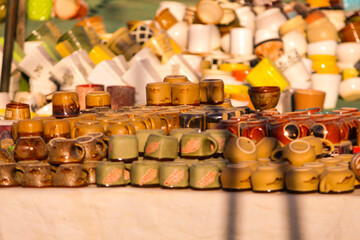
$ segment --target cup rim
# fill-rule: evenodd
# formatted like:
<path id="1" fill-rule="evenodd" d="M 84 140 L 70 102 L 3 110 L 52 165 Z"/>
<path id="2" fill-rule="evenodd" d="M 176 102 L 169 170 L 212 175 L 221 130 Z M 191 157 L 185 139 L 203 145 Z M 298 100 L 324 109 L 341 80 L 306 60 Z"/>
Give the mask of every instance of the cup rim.
<path id="1" fill-rule="evenodd" d="M 256 146 L 254 142 L 250 139 L 245 137 L 238 137 L 236 141 L 236 146 L 244 152 L 248 154 L 252 154 L 256 152 Z M 252 150 L 247 150 L 241 147 L 240 142 L 241 140 L 245 140 L 247 141 L 253 146 Z"/>
<path id="2" fill-rule="evenodd" d="M 311 146 L 309 143 L 303 140 L 299 139 L 295 140 L 289 143 L 289 148 L 292 152 L 300 154 L 308 152 L 310 150 Z M 295 148 L 291 145 L 298 143 L 299 143 L 301 142 L 305 144 L 306 144 L 306 148 L 302 150 L 301 150 L 293 149 Z"/>

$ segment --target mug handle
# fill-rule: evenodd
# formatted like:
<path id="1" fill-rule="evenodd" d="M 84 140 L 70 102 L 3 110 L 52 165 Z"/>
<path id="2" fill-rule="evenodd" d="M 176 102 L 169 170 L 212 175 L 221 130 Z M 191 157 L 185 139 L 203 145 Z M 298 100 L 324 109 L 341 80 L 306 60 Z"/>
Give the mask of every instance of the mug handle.
<path id="1" fill-rule="evenodd" d="M 327 182 L 328 182 L 329 175 L 328 173 L 324 173 L 326 174 L 321 178 L 319 186 L 319 191 L 324 193 L 328 193 L 330 191 L 329 186 Z"/>
<path id="2" fill-rule="evenodd" d="M 192 117 L 188 122 L 186 125 L 186 128 L 190 128 L 190 126 L 191 122 L 192 122 L 196 119 L 201 119 L 201 117 Z M 200 121 L 200 129 L 203 130 L 203 123 L 204 122 Z"/>
<path id="3" fill-rule="evenodd" d="M 136 133 L 135 127 L 134 127 L 132 123 L 126 123 L 126 125 L 125 126 L 129 133 L 129 135 L 135 135 Z"/>
<path id="4" fill-rule="evenodd" d="M 78 143 L 74 143 L 74 147 L 75 146 L 81 149 L 82 151 L 82 153 L 80 159 L 83 159 L 85 155 L 85 149 L 82 145 Z"/>
<path id="5" fill-rule="evenodd" d="M 83 171 L 82 176 L 82 177 L 87 184 L 88 184 L 89 171 L 86 169 L 82 168 L 82 173 Z"/>
<path id="6" fill-rule="evenodd" d="M 51 176 L 53 179 L 57 171 L 57 168 L 55 166 L 51 166 L 50 168 L 51 174 Z"/>
<path id="7" fill-rule="evenodd" d="M 14 168 L 14 172 L 16 176 L 16 181 L 19 183 L 21 183 L 24 175 L 24 170 L 21 168 L 17 166 Z"/>
<path id="8" fill-rule="evenodd" d="M 168 118 L 163 116 L 159 116 L 161 121 L 161 129 L 162 129 L 168 134 L 172 129 L 171 123 L 170 123 Z M 166 125 L 166 126 L 163 125 L 163 121 L 165 121 Z"/>
<path id="9" fill-rule="evenodd" d="M 334 151 L 334 146 L 332 142 L 327 139 L 325 139 L 321 138 L 322 143 L 326 144 L 325 145 L 325 146 L 329 146 L 330 148 L 330 150 L 327 150 L 323 151 L 324 153 L 329 154 Z"/>
<path id="10" fill-rule="evenodd" d="M 99 146 L 100 148 L 101 155 L 102 153 L 105 157 L 106 155 L 107 146 L 104 141 L 100 140 L 96 140 L 96 146 Z"/>
<path id="11" fill-rule="evenodd" d="M 142 122 L 143 122 L 147 130 L 148 129 L 152 129 L 151 124 L 148 120 L 144 119 L 139 120 Z"/>
<path id="12" fill-rule="evenodd" d="M 77 127 L 75 127 L 71 129 L 71 138 L 75 139 L 73 138 L 75 138 L 75 134 L 77 129 Z"/>
<path id="13" fill-rule="evenodd" d="M 214 145 L 214 149 L 211 151 L 209 155 L 211 156 L 215 154 L 218 150 L 218 142 L 213 137 L 209 136 L 208 137 L 207 139 Z"/>
<path id="14" fill-rule="evenodd" d="M 281 146 L 280 148 L 276 148 L 276 149 L 272 151 L 271 156 L 271 160 L 276 161 L 282 161 L 282 158 L 281 158 L 283 154 L 283 150 L 284 150 Z M 279 159 L 276 155 L 279 153 L 281 153 L 281 157 Z"/>
<path id="15" fill-rule="evenodd" d="M 261 131 L 260 127 L 255 127 L 257 128 L 251 129 L 249 136 L 250 139 L 252 139 L 252 136 L 255 135 L 256 132 L 261 132 L 263 138 L 266 137 L 266 133 L 265 130 L 262 129 Z"/>

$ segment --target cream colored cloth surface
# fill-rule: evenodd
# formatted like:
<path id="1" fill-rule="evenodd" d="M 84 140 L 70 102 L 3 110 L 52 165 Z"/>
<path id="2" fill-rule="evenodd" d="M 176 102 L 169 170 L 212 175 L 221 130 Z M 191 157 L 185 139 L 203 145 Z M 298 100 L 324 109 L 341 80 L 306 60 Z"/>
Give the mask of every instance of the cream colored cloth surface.
<path id="1" fill-rule="evenodd" d="M 127 186 L 118 188 L 100 188 L 92 187 L 71 189 L 59 188 L 37 189 L 13 188 L 0 188 L 0 240 L 49 240 L 56 239 L 63 240 L 120 239 L 178 240 L 196 239 L 223 240 L 232 239 L 250 240 L 264 239 L 285 240 L 302 239 L 350 240 L 360 238 L 359 216 L 360 212 L 360 189 L 351 194 L 329 195 L 316 193 L 308 194 L 290 194 L 282 192 L 275 193 L 229 192 L 218 190 L 210 191 L 178 190 L 167 190 L 156 188 L 142 189 Z"/>

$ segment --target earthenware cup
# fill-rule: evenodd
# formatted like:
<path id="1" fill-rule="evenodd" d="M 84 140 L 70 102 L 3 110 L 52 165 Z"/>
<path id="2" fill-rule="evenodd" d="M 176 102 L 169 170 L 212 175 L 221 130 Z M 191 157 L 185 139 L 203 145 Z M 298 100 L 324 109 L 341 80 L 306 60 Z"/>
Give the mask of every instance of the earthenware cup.
<path id="1" fill-rule="evenodd" d="M 319 185 L 319 175 L 317 171 L 310 167 L 292 167 L 291 170 L 286 173 L 285 177 L 285 181 L 286 189 L 291 192 L 298 192 L 302 193 L 309 192 L 317 192 Z"/>
<path id="2" fill-rule="evenodd" d="M 17 139 L 16 144 L 14 151 L 14 157 L 17 162 L 19 161 L 34 160 L 46 160 L 48 156 L 48 151 L 46 145 L 44 141 L 41 137 L 37 136 L 32 136 L 28 137 L 21 137 Z"/>
<path id="3" fill-rule="evenodd" d="M 199 111 L 188 111 L 180 114 L 180 127 L 183 128 L 195 128 L 203 130 L 207 129 L 206 128 L 206 117 L 205 112 Z"/>
<path id="4" fill-rule="evenodd" d="M 114 85 L 116 86 L 108 86 L 107 89 L 111 96 L 111 109 L 115 110 L 119 109 L 124 106 L 133 106 L 135 103 L 135 88 L 131 86 L 118 86 Z"/>
<path id="5" fill-rule="evenodd" d="M 60 137 L 69 138 L 71 137 L 70 130 L 70 125 L 68 121 L 63 119 L 59 119 L 61 120 L 53 120 L 45 121 L 43 125 L 44 127 L 44 138 L 45 142 L 47 142 L 56 137 Z"/>
<path id="6" fill-rule="evenodd" d="M 96 182 L 97 186 L 106 187 L 110 187 L 123 186 L 126 184 L 124 179 L 124 175 L 125 165 L 123 162 L 101 162 L 97 165 L 96 170 Z"/>
<path id="7" fill-rule="evenodd" d="M 219 174 L 219 170 L 218 166 L 212 163 L 198 162 L 200 163 L 194 163 L 190 168 L 190 187 L 194 189 L 201 190 L 205 190 L 216 189 L 220 188 Z"/>
<path id="8" fill-rule="evenodd" d="M 102 125 L 101 125 L 99 121 L 89 120 L 85 120 L 83 121 L 75 122 L 75 126 L 74 127 L 71 131 L 71 134 L 74 138 L 85 135 L 92 132 L 97 132 L 104 133 L 104 129 Z"/>
<path id="9" fill-rule="evenodd" d="M 0 166 L 0 187 L 12 187 L 19 186 L 19 183 L 17 179 L 16 172 L 18 171 L 16 165 L 16 163 L 1 163 Z"/>
<path id="10" fill-rule="evenodd" d="M 83 146 L 85 150 L 84 162 L 91 161 L 99 161 L 103 160 L 106 156 L 107 146 L 104 142 L 104 141 L 96 139 L 93 137 L 88 135 L 84 135 L 75 139 L 75 141 Z"/>
<path id="11" fill-rule="evenodd" d="M 30 108 L 28 104 L 22 103 L 17 103 L 13 102 L 15 103 L 8 103 L 6 104 L 5 115 L 5 120 L 15 120 L 30 119 Z"/>
<path id="12" fill-rule="evenodd" d="M 166 82 L 168 82 L 172 84 L 177 83 L 182 83 L 189 82 L 189 79 L 184 75 L 167 75 L 164 79 L 163 81 Z"/>
<path id="13" fill-rule="evenodd" d="M 253 140 L 256 143 L 260 142 L 261 140 L 267 136 L 267 130 L 266 121 L 264 120 L 258 119 L 260 120 L 251 119 L 247 119 L 246 124 L 242 127 L 241 132 L 241 136 L 246 137 Z"/>
<path id="14" fill-rule="evenodd" d="M 283 189 L 284 187 L 284 174 L 282 170 L 278 167 L 274 166 L 259 166 L 255 172 L 251 175 L 251 183 L 253 191 L 258 192 L 270 192 L 279 191 Z"/>
<path id="15" fill-rule="evenodd" d="M 43 127 L 43 123 L 41 120 L 27 119 L 25 120 L 19 120 L 16 125 L 17 133 L 16 132 L 17 137 L 30 136 L 37 136 L 44 137 Z"/>
<path id="16" fill-rule="evenodd" d="M 160 162 L 156 161 L 148 160 L 144 161 L 136 161 L 132 163 L 130 176 L 131 178 L 131 184 L 132 186 L 141 187 L 155 187 L 159 185 L 159 178 Z"/>
<path id="17" fill-rule="evenodd" d="M 341 140 L 341 133 L 339 124 L 336 117 L 331 117 L 327 118 L 323 117 L 324 118 L 315 119 L 315 123 L 310 129 L 310 134 L 316 136 L 314 137 L 318 137 L 326 139 L 330 141 L 334 144 L 339 144 Z"/>
<path id="18" fill-rule="evenodd" d="M 224 84 L 223 80 L 219 79 L 205 79 L 200 81 L 200 102 L 202 103 L 215 104 L 219 104 L 223 103 L 224 99 Z"/>
<path id="19" fill-rule="evenodd" d="M 154 83 L 148 83 L 146 86 L 146 93 L 147 105 L 150 106 L 167 106 L 171 105 L 171 83 L 163 82 L 158 82 Z"/>
<path id="20" fill-rule="evenodd" d="M 87 94 L 92 91 L 104 91 L 104 85 L 100 84 L 83 84 L 81 85 L 77 85 L 76 87 L 76 91 L 79 97 L 80 110 L 85 110 L 86 108 L 86 101 L 85 99 Z"/>
<path id="21" fill-rule="evenodd" d="M 81 164 L 75 163 L 71 163 L 73 164 L 63 164 L 57 167 L 55 175 L 53 178 L 53 186 L 56 187 L 84 187 L 88 185 L 87 178 L 88 174 L 86 170 L 83 168 Z"/>
<path id="22" fill-rule="evenodd" d="M 137 160 L 138 156 L 138 142 L 136 136 L 132 135 L 112 135 L 109 139 L 109 144 L 108 157 L 110 161 L 120 161 L 128 163 Z"/>
<path id="23" fill-rule="evenodd" d="M 258 151 L 257 158 L 270 158 L 273 151 L 279 144 L 276 138 L 270 137 L 264 137 L 263 139 L 256 143 L 257 153 Z"/>
<path id="24" fill-rule="evenodd" d="M 217 141 L 210 134 L 206 133 L 187 133 L 182 136 L 180 143 L 180 153 L 181 157 L 186 158 L 192 158 L 203 159 L 208 158 L 212 156 L 217 153 L 219 145 Z"/>
<path id="25" fill-rule="evenodd" d="M 120 121 L 114 120 L 116 121 L 110 121 L 109 124 L 106 129 L 105 134 L 105 135 L 109 137 L 113 135 L 133 135 L 137 132 L 133 123 L 128 121 Z"/>
<path id="26" fill-rule="evenodd" d="M 179 161 L 177 162 L 165 162 L 161 164 L 160 169 L 160 177 L 159 181 L 162 188 L 172 189 L 183 188 L 187 188 L 189 184 L 189 169 L 188 165 L 184 162 Z"/>
<path id="27" fill-rule="evenodd" d="M 314 148 L 317 158 L 322 157 L 323 155 L 332 153 L 334 150 L 334 146 L 332 142 L 326 139 L 313 136 L 313 135 L 309 136 L 308 136 L 300 138 L 302 140 L 309 142 L 312 147 Z"/>
<path id="28" fill-rule="evenodd" d="M 47 187 L 51 187 L 52 185 L 52 175 L 51 168 L 50 164 L 46 163 L 30 163 L 23 167 L 23 170 L 20 170 L 21 179 L 21 183 L 22 187 L 34 187 L 38 188 Z"/>
<path id="29" fill-rule="evenodd" d="M 333 167 L 327 167 L 325 171 L 321 174 L 320 178 L 320 182 L 319 189 L 320 193 L 340 193 L 351 192 L 354 190 L 354 186 L 355 178 L 354 174 L 348 167 L 340 166 L 337 166 Z"/>
<path id="30" fill-rule="evenodd" d="M 252 160 L 256 160 L 258 152 L 255 144 L 251 139 L 244 137 L 239 137 L 235 138 L 232 138 L 227 144 L 225 148 L 224 155 L 225 158 L 230 160 L 233 164 L 239 163 L 242 161 Z"/>
<path id="31" fill-rule="evenodd" d="M 285 118 L 281 119 L 274 119 L 273 121 L 269 122 L 267 126 L 268 128 L 268 133 L 270 137 L 273 137 L 277 139 L 281 144 L 286 145 L 292 141 L 298 139 L 300 136 L 300 130 L 297 123 L 296 123 L 292 121 L 288 118 Z"/>
<path id="32" fill-rule="evenodd" d="M 71 117 L 78 116 L 80 112 L 80 109 L 79 98 L 76 92 L 74 91 L 58 91 L 53 94 L 52 99 L 53 116 L 59 118 Z"/>
<path id="33" fill-rule="evenodd" d="M 85 148 L 74 140 L 70 139 L 58 139 L 52 143 L 49 154 L 49 163 L 53 165 L 67 164 L 74 163 L 82 163 L 85 155 Z"/>
<path id="34" fill-rule="evenodd" d="M 172 105 L 194 105 L 196 106 L 200 104 L 200 97 L 199 84 L 197 83 L 188 82 L 184 83 L 176 83 L 172 84 L 171 88 L 172 94 Z"/>
<path id="35" fill-rule="evenodd" d="M 8 150 L 1 148 L 0 151 L 0 164 L 5 163 L 11 163 L 15 162 L 14 158 L 11 156 Z"/>
<path id="36" fill-rule="evenodd" d="M 276 107 L 279 101 L 280 95 L 280 88 L 275 86 L 266 86 L 262 87 L 250 87 L 248 92 L 252 103 L 256 109 L 263 110 L 274 108 Z"/>
<path id="37" fill-rule="evenodd" d="M 271 158 L 275 161 L 288 160 L 291 165 L 296 166 L 301 166 L 305 163 L 307 162 L 311 162 L 315 161 L 316 157 L 316 154 L 314 148 L 307 142 L 303 140 L 294 140 L 284 147 L 282 148 L 278 148 L 274 150 L 271 156 Z"/>
<path id="38" fill-rule="evenodd" d="M 150 134 L 146 142 L 144 150 L 144 158 L 147 159 L 155 160 L 160 161 L 170 161 L 176 159 L 178 155 L 178 151 L 179 145 L 178 141 L 175 137 L 162 135 L 152 134 Z"/>
<path id="39" fill-rule="evenodd" d="M 168 134 L 172 129 L 181 127 L 180 126 L 180 118 L 181 112 L 176 110 L 170 110 L 166 111 L 161 111 L 157 112 L 157 114 L 159 117 L 161 121 L 161 129 L 162 129 Z"/>
<path id="40" fill-rule="evenodd" d="M 148 138 L 151 134 L 164 135 L 166 135 L 165 134 L 164 130 L 160 129 L 148 129 L 146 130 L 140 130 L 136 132 L 136 136 L 138 143 L 138 151 L 140 156 L 142 156 L 144 155 L 144 151 L 146 143 L 146 142 Z M 178 139 L 179 141 L 181 140 L 179 139 Z M 171 134 L 170 135 L 171 137 Z"/>
<path id="41" fill-rule="evenodd" d="M 253 172 L 251 168 L 246 164 L 245 163 L 242 163 L 238 164 L 233 164 L 227 165 L 225 169 L 221 172 L 220 178 L 222 186 L 223 189 L 228 190 L 250 190 L 251 188 L 251 176 Z"/>
<path id="42" fill-rule="evenodd" d="M 89 109 L 97 107 L 107 107 L 111 108 L 111 97 L 109 92 L 103 91 L 92 91 L 87 94 L 86 95 L 85 99 L 86 103 L 86 108 Z"/>
<path id="43" fill-rule="evenodd" d="M 308 108 L 319 107 L 322 109 L 324 104 L 325 96 L 326 93 L 323 91 L 308 89 L 296 89 L 294 93 L 294 96 L 295 110 L 306 109 Z"/>

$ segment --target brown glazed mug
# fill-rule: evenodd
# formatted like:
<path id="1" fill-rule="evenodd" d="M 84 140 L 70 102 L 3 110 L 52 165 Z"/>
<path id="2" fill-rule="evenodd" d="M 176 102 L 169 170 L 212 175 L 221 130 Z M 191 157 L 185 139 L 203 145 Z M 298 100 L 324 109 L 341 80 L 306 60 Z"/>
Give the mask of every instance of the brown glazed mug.
<path id="1" fill-rule="evenodd" d="M 85 171 L 87 171 L 88 174 L 87 181 L 90 184 L 96 184 L 96 168 L 99 162 L 100 161 L 87 161 L 83 163 L 82 166 Z"/>
<path id="2" fill-rule="evenodd" d="M 135 126 L 132 122 L 128 121 L 120 121 L 116 120 L 114 121 L 110 121 L 109 124 L 106 129 L 105 134 L 105 135 L 109 137 L 112 135 L 135 135 L 136 131 Z"/>
<path id="3" fill-rule="evenodd" d="M 171 88 L 172 92 L 172 105 L 191 105 L 198 106 L 200 103 L 200 96 L 199 83 L 186 82 L 184 83 L 176 83 L 172 84 Z"/>
<path id="4" fill-rule="evenodd" d="M 238 118 L 238 120 L 233 119 L 227 120 L 221 120 L 215 127 L 215 129 L 226 129 L 230 131 L 233 134 L 237 136 L 241 136 L 241 132 L 242 126 L 245 126 L 247 118 Z"/>
<path id="5" fill-rule="evenodd" d="M 130 122 L 134 125 L 135 129 L 135 131 L 150 129 L 151 129 L 151 124 L 148 120 L 141 117 L 133 117 L 132 119 L 131 117 L 129 122 Z"/>
<path id="6" fill-rule="evenodd" d="M 85 98 L 86 104 L 86 108 L 89 109 L 97 107 L 107 107 L 111 108 L 111 97 L 109 92 L 103 91 L 92 91 L 87 94 Z"/>
<path id="7" fill-rule="evenodd" d="M 107 146 L 102 140 L 98 140 L 93 137 L 88 135 L 84 135 L 75 139 L 75 141 L 82 145 L 84 147 L 85 151 L 84 162 L 91 161 L 99 161 L 103 160 L 106 156 Z"/>
<path id="8" fill-rule="evenodd" d="M 135 88 L 131 86 L 108 86 L 107 89 L 111 96 L 111 109 L 116 110 L 122 108 L 120 107 L 129 106 L 133 106 L 135 103 Z"/>
<path id="9" fill-rule="evenodd" d="M 286 145 L 292 141 L 299 138 L 300 136 L 300 130 L 298 126 L 295 122 L 291 122 L 289 118 L 285 118 L 283 119 L 274 120 L 268 124 L 268 132 L 270 137 L 273 137 L 277 139 L 281 144 Z"/>
<path id="10" fill-rule="evenodd" d="M 70 163 L 82 163 L 85 156 L 85 148 L 74 140 L 70 139 L 58 139 L 52 143 L 49 154 L 49 163 L 53 165 L 67 164 Z"/>
<path id="11" fill-rule="evenodd" d="M 18 168 L 20 175 L 22 188 L 23 187 L 32 187 L 36 188 L 51 187 L 52 185 L 52 175 L 51 168 L 50 164 L 46 163 L 30 163 L 22 167 Z"/>
<path id="12" fill-rule="evenodd" d="M 168 82 L 172 84 L 177 83 L 182 83 L 189 82 L 189 79 L 184 75 L 169 75 L 165 77 L 163 81 L 166 82 Z"/>
<path id="13" fill-rule="evenodd" d="M 200 102 L 202 103 L 215 104 L 220 104 L 224 102 L 224 84 L 223 80 L 219 79 L 205 79 L 200 81 Z"/>
<path id="14" fill-rule="evenodd" d="M 44 127 L 44 138 L 45 142 L 47 142 L 56 137 L 60 137 L 69 138 L 71 137 L 70 130 L 70 125 L 68 121 L 63 119 L 59 120 L 53 120 L 45 121 L 43 125 Z"/>
<path id="15" fill-rule="evenodd" d="M 103 141 L 108 147 L 109 141 L 109 136 L 108 138 L 105 134 L 97 132 L 92 132 L 94 133 L 90 133 L 86 135 L 94 137 L 96 140 L 100 140 Z"/>
<path id="16" fill-rule="evenodd" d="M 5 115 L 5 120 L 15 120 L 30 119 L 30 108 L 28 104 L 22 103 L 18 103 L 12 102 L 14 103 L 10 103 L 6 104 Z"/>
<path id="17" fill-rule="evenodd" d="M 259 143 L 263 138 L 267 136 L 267 130 L 266 121 L 261 119 L 257 120 L 252 119 L 248 119 L 245 126 L 243 126 L 241 134 L 241 136 L 246 137 L 254 141 L 256 142 L 254 143 Z"/>
<path id="18" fill-rule="evenodd" d="M 150 106 L 170 106 L 171 104 L 171 84 L 167 82 L 156 82 L 152 83 L 148 83 L 146 86 L 146 93 L 147 105 Z"/>
<path id="19" fill-rule="evenodd" d="M 53 116 L 59 118 L 71 117 L 78 116 L 80 112 L 80 109 L 79 98 L 76 92 L 74 91 L 58 91 L 53 94 L 52 98 Z"/>
<path id="20" fill-rule="evenodd" d="M 104 91 L 104 85 L 100 84 L 83 84 L 81 85 L 77 85 L 76 87 L 76 91 L 79 97 L 80 110 L 82 110 L 86 109 L 86 102 L 85 98 L 88 93 L 92 91 Z"/>
<path id="21" fill-rule="evenodd" d="M 56 187 L 84 187 L 88 185 L 87 179 L 88 177 L 88 172 L 83 168 L 81 164 L 73 163 L 71 164 L 63 164 L 57 167 L 55 175 L 53 179 L 53 186 Z"/>
<path id="22" fill-rule="evenodd" d="M 101 125 L 99 121 L 89 120 L 85 120 L 83 121 L 75 122 L 75 126 L 74 127 L 71 131 L 71 136 L 75 137 L 74 138 L 85 135 L 89 133 L 96 132 L 104 133 L 104 129 L 102 125 Z"/>
<path id="23" fill-rule="evenodd" d="M 161 121 L 161 129 L 163 129 L 167 135 L 173 128 L 179 128 L 180 126 L 180 116 L 181 112 L 179 111 L 173 110 L 169 110 L 167 111 L 161 111 L 157 113 Z"/>
<path id="24" fill-rule="evenodd" d="M 32 136 L 28 137 L 21 137 L 17 139 L 16 144 L 14 151 L 14 157 L 17 162 L 19 161 L 34 160 L 46 160 L 48 156 L 48 151 L 46 145 L 46 144 L 42 138 L 38 136 Z"/>
<path id="25" fill-rule="evenodd" d="M 340 128 L 338 121 L 335 121 L 339 118 L 335 117 L 330 117 L 328 118 L 322 118 L 316 119 L 314 124 L 310 129 L 310 135 L 315 135 L 313 136 L 318 137 L 326 139 L 330 141 L 334 144 L 336 144 L 340 143 L 341 139 L 341 135 Z"/>
<path id="26" fill-rule="evenodd" d="M 17 128 L 16 135 L 17 137 L 30 136 L 37 136 L 44 137 L 43 124 L 43 123 L 41 120 L 27 119 L 25 120 L 19 120 L 16 125 L 16 130 Z"/>
<path id="27" fill-rule="evenodd" d="M 76 117 L 74 117 L 66 118 L 66 121 L 68 121 L 70 125 L 70 132 L 71 138 L 73 138 L 75 137 L 71 135 L 72 131 L 72 130 L 75 126 L 75 122 L 84 121 L 84 118 L 80 116 Z"/>
<path id="28" fill-rule="evenodd" d="M 12 187 L 19 186 L 19 184 L 17 180 L 16 173 L 18 169 L 16 166 L 16 163 L 3 163 L 1 164 L 0 165 L 0 187 Z"/>
<path id="29" fill-rule="evenodd" d="M 119 120 L 115 117 L 112 117 L 105 116 L 101 117 L 97 117 L 95 120 L 100 122 L 100 123 L 103 127 L 105 130 L 111 121 L 114 121 Z"/>
<path id="30" fill-rule="evenodd" d="M 355 42 L 360 43 L 360 21 L 358 21 L 350 23 L 343 28 L 339 31 L 339 35 L 341 39 L 342 42 Z"/>
<path id="31" fill-rule="evenodd" d="M 301 115 L 303 116 L 291 117 L 291 120 L 297 123 L 300 131 L 300 137 L 304 137 L 309 135 L 309 131 L 310 127 L 315 123 L 307 116 Z"/>

